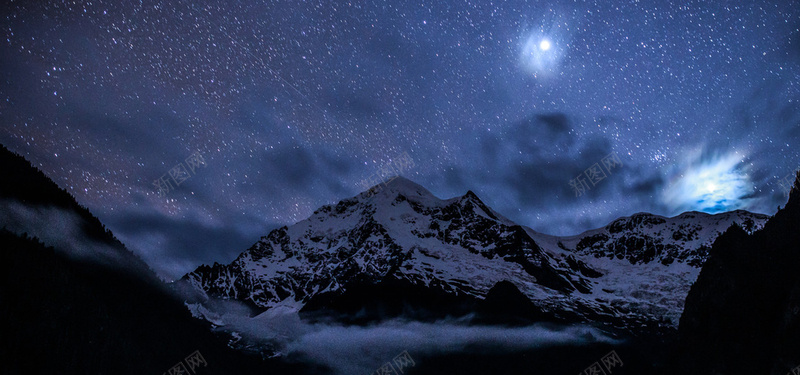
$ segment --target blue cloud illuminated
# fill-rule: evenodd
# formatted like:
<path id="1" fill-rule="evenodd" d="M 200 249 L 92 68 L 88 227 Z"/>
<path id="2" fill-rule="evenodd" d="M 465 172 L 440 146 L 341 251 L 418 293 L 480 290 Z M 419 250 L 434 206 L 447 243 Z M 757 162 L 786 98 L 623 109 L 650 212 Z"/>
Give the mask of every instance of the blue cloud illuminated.
<path id="1" fill-rule="evenodd" d="M 662 193 L 662 202 L 676 212 L 689 211 L 699 211 L 713 213 L 729 211 L 746 207 L 748 193 L 752 192 L 753 186 L 745 170 L 740 156 L 731 153 L 720 157 L 705 158 L 698 156 L 690 160 L 675 173 L 671 182 Z"/>

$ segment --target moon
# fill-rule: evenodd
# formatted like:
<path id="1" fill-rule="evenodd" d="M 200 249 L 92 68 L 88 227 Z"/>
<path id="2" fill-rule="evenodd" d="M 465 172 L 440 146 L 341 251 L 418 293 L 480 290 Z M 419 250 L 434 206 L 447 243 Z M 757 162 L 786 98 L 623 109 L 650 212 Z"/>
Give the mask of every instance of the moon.
<path id="1" fill-rule="evenodd" d="M 545 39 L 544 39 L 540 42 L 539 47 L 540 49 L 544 51 L 546 51 L 550 49 L 551 48 L 551 44 L 549 40 Z"/>
<path id="2" fill-rule="evenodd" d="M 531 73 L 538 77 L 552 76 L 556 74 L 560 65 L 561 60 L 564 54 L 563 41 L 556 38 L 552 35 L 545 35 L 540 32 L 531 32 L 525 39 L 520 50 L 520 61 L 522 66 Z"/>
<path id="3" fill-rule="evenodd" d="M 518 49 L 519 66 L 524 71 L 540 82 L 544 82 L 561 77 L 562 62 L 572 49 L 571 42 L 574 28 L 565 27 L 573 22 L 570 10 L 552 8 L 547 11 L 540 13 L 538 20 L 532 19 L 521 28 L 515 43 Z"/>

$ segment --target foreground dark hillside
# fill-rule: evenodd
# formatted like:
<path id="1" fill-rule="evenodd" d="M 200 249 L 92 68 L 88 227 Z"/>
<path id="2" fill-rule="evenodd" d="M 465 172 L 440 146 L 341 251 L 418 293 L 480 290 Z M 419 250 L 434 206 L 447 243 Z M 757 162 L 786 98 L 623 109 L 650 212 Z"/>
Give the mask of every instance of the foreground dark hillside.
<path id="1" fill-rule="evenodd" d="M 61 188 L 41 171 L 32 165 L 23 157 L 14 153 L 0 144 L 0 170 L 2 174 L 0 181 L 0 200 L 6 199 L 17 202 L 29 207 L 54 207 L 68 210 L 75 213 L 84 220 L 83 230 L 89 238 L 100 240 L 111 246 L 124 247 L 102 223 L 87 209 L 78 203 L 71 194 Z"/>
<path id="2" fill-rule="evenodd" d="M 54 182 L 41 171 L 21 156 L 0 145 L 0 226 L 18 234 L 24 232 L 33 236 L 41 237 L 40 232 L 50 232 L 47 228 L 58 228 L 64 233 L 55 236 L 60 243 L 53 243 L 57 248 L 77 257 L 79 253 L 68 247 L 67 243 L 75 241 L 96 244 L 106 250 L 103 254 L 87 254 L 96 262 L 116 267 L 121 272 L 132 272 L 152 282 L 160 282 L 146 263 L 126 248 L 89 210 L 78 203 L 73 196 Z M 78 238 L 71 237 L 69 228 L 60 228 L 55 224 L 56 218 L 47 216 L 56 212 L 71 216 L 73 223 L 80 233 Z M 24 214 L 13 209 L 12 205 L 23 208 Z"/>
<path id="3" fill-rule="evenodd" d="M 680 322 L 680 348 L 674 363 L 678 374 L 767 374 L 784 375 L 800 364 L 800 271 L 800 191 L 798 178 L 788 202 L 761 230 L 749 236 L 741 227 L 734 226 L 717 239 L 711 251 L 710 257 L 688 295 L 685 309 Z"/>
<path id="4" fill-rule="evenodd" d="M 77 203 L 73 197 L 21 157 L 0 146 L 0 217 L 6 218 L 0 229 L 0 374 L 163 374 L 197 350 L 206 359 L 207 366 L 197 370 L 197 374 L 263 374 L 304 374 L 301 369 L 243 354 L 227 347 L 227 338 L 213 334 L 209 323 L 193 318 L 185 307 L 141 260 L 123 246 L 88 210 Z M 53 223 L 44 212 L 54 212 L 53 207 L 75 219 L 78 232 L 71 232 Z M 76 256 L 65 242 L 73 240 L 102 248 L 105 254 L 94 259 L 91 253 Z M 43 231 L 60 240 L 44 244 L 32 233 L 18 233 L 20 228 Z M 12 205 L 16 209 L 35 214 L 13 216 Z"/>
<path id="5" fill-rule="evenodd" d="M 137 277 L 93 264 L 73 260 L 31 238 L 25 238 L 3 231 L 0 235 L 0 348 L 0 366 L 3 374 L 161 374 L 198 349 L 209 365 L 198 370 L 199 374 L 272 374 L 304 373 L 298 369 L 248 356 L 225 347 L 226 338 L 213 335 L 207 323 L 194 319 L 183 305 L 161 290 L 141 281 Z"/>

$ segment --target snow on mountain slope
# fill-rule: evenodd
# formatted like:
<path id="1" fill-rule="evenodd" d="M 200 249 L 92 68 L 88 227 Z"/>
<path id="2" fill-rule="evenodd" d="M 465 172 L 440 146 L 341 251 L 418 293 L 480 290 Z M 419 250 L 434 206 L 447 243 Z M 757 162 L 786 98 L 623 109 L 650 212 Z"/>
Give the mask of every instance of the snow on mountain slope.
<path id="1" fill-rule="evenodd" d="M 560 237 L 545 235 L 526 228 L 528 233 L 542 248 L 567 268 L 574 258 L 582 261 L 603 275 L 592 279 L 592 293 L 581 297 L 613 305 L 621 310 L 638 312 L 677 325 L 689 289 L 697 278 L 701 268 L 708 256 L 708 252 L 715 239 L 735 222 L 749 232 L 762 229 L 769 216 L 739 210 L 714 215 L 697 212 L 687 212 L 671 218 L 643 213 L 617 219 L 605 227 L 587 231 L 576 236 Z"/>
<path id="2" fill-rule="evenodd" d="M 761 229 L 769 216 L 740 210 L 713 215 L 699 212 L 687 212 L 671 218 L 645 213 L 640 213 L 618 219 L 605 227 L 585 232 L 576 236 L 559 238 L 560 246 L 582 255 L 609 256 L 626 259 L 633 263 L 647 263 L 655 260 L 667 265 L 677 260 L 696 266 L 701 266 L 707 257 L 708 251 L 716 237 L 735 222 L 749 232 Z M 531 234 L 536 240 L 536 233 Z"/>
<path id="3" fill-rule="evenodd" d="M 300 306 L 319 293 L 343 291 L 350 282 L 376 282 L 389 278 L 406 280 L 414 284 L 480 299 L 498 282 L 509 279 L 542 310 L 586 321 L 611 319 L 629 324 L 666 318 L 676 323 L 682 309 L 682 302 L 706 255 L 704 248 L 733 221 L 756 229 L 767 218 L 742 211 L 717 215 L 690 213 L 669 219 L 647 214 L 639 214 L 617 220 L 608 226 L 571 237 L 547 236 L 517 225 L 489 208 L 473 192 L 442 201 L 422 187 L 400 176 L 376 193 L 366 192 L 332 205 L 323 206 L 307 219 L 290 226 L 274 230 L 228 265 L 202 266 L 182 278 L 210 297 L 241 300 L 262 309 L 285 305 Z"/>
<path id="4" fill-rule="evenodd" d="M 569 291 L 581 286 L 584 280 L 572 281 L 572 274 L 555 272 L 548 257 L 527 235 L 523 229 L 489 209 L 471 192 L 461 197 L 441 201 L 423 188 L 403 178 L 397 178 L 376 195 L 362 194 L 334 205 L 324 206 L 310 217 L 292 226 L 275 230 L 238 257 L 231 265 L 202 266 L 187 276 L 211 294 L 249 301 L 260 307 L 270 307 L 290 296 L 301 301 L 316 293 L 338 289 L 357 275 L 377 280 L 390 274 L 427 285 L 434 285 L 454 292 L 480 296 L 497 282 L 507 278 L 515 279 L 534 290 L 543 289 Z"/>

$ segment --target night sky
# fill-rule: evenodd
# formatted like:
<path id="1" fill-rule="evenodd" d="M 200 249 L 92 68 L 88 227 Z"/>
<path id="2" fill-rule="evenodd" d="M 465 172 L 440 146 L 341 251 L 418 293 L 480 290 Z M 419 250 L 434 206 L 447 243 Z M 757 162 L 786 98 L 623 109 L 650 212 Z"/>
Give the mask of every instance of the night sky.
<path id="1" fill-rule="evenodd" d="M 687 210 L 718 212 L 739 209 L 771 214 L 786 201 L 784 178 L 800 165 L 800 5 L 795 1 L 387 1 L 144 1 L 3 2 L 0 53 L 0 143 L 30 160 L 102 220 L 125 243 L 167 279 L 175 278 L 203 263 L 228 262 L 270 230 L 302 220 L 323 204 L 334 203 L 363 191 L 362 180 L 378 177 L 404 157 L 414 162 L 400 173 L 446 199 L 472 190 L 504 216 L 545 233 L 567 235 L 604 225 L 616 218 L 642 211 L 671 216 Z M 181 184 L 160 195 L 153 181 L 168 178 L 177 165 Z M 612 169 L 602 163 L 617 157 Z M 601 170 L 603 178 L 585 172 Z"/>

